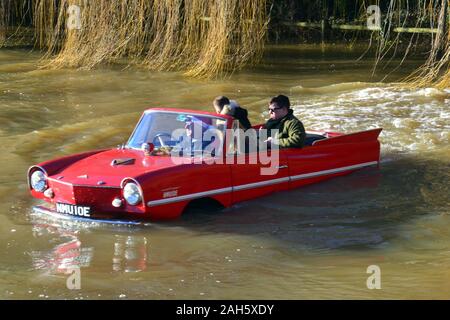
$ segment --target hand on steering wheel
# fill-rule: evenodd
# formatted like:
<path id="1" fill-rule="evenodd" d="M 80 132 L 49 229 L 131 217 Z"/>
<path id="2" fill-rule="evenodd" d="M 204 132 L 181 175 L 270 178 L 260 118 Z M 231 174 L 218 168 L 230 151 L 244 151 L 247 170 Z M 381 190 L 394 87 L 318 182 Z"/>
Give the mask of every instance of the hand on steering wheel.
<path id="1" fill-rule="evenodd" d="M 163 137 L 169 137 L 170 140 L 172 138 L 171 134 L 163 132 L 156 134 L 153 140 L 153 144 L 156 145 L 155 141 L 158 139 L 160 145 L 164 147 L 166 147 L 168 146 L 164 141 L 162 138 Z"/>

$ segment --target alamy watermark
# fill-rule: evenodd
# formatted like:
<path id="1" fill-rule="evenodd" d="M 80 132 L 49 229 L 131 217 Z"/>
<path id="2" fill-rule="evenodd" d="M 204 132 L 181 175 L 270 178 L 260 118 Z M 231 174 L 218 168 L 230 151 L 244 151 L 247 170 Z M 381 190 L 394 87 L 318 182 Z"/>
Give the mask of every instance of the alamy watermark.
<path id="1" fill-rule="evenodd" d="M 65 273 L 69 275 L 66 281 L 66 285 L 67 289 L 72 290 L 80 290 L 81 288 L 81 271 L 79 267 L 77 266 L 71 266 L 71 267 L 67 269 Z"/>
<path id="2" fill-rule="evenodd" d="M 174 130 L 170 135 L 170 140 L 166 142 L 160 141 L 160 145 L 153 150 L 153 155 L 158 155 L 164 152 L 166 156 L 170 156 L 173 163 L 177 165 L 182 164 L 205 164 L 209 165 L 220 164 L 238 164 L 260 165 L 260 175 L 274 175 L 278 173 L 280 161 L 279 150 L 278 130 L 269 130 L 264 129 L 258 130 L 251 128 L 247 130 L 237 129 L 227 129 L 223 131 L 216 128 L 210 128 L 206 130 L 202 130 L 201 125 L 195 126 L 182 129 L 182 128 Z M 148 147 L 145 142 L 142 147 L 145 152 Z"/>
<path id="3" fill-rule="evenodd" d="M 368 16 L 367 19 L 367 28 L 370 30 L 381 30 L 381 8 L 377 5 L 369 5 L 366 12 Z M 68 30 L 79 30 L 82 28 L 81 17 L 81 10 L 80 6 L 76 5 L 70 5 L 67 10 L 68 17 L 67 22 L 67 26 Z"/>
<path id="4" fill-rule="evenodd" d="M 67 25 L 67 29 L 70 30 L 80 30 L 82 26 L 81 21 L 81 9 L 79 6 L 75 5 L 70 5 L 67 10 L 68 14 Z"/>
<path id="5" fill-rule="evenodd" d="M 379 6 L 377 5 L 370 5 L 367 9 L 367 15 L 368 13 L 367 22 L 367 28 L 370 30 L 381 30 L 381 11 Z"/>
<path id="6" fill-rule="evenodd" d="M 366 273 L 371 274 L 367 279 L 366 284 L 368 289 L 372 290 L 375 289 L 381 289 L 381 270 L 379 266 L 377 265 L 371 265 L 367 267 Z"/>

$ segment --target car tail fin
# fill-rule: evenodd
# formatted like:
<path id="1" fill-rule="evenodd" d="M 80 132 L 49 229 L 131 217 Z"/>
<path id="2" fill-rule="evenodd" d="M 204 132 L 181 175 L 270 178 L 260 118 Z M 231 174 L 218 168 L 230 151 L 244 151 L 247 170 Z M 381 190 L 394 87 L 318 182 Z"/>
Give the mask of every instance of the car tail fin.
<path id="1" fill-rule="evenodd" d="M 354 143 L 372 141 L 377 139 L 383 128 L 376 128 L 378 129 L 373 129 L 365 131 L 357 132 L 343 135 L 320 140 L 314 141 L 313 146 L 321 145 L 320 146 L 333 144 L 350 143 Z"/>

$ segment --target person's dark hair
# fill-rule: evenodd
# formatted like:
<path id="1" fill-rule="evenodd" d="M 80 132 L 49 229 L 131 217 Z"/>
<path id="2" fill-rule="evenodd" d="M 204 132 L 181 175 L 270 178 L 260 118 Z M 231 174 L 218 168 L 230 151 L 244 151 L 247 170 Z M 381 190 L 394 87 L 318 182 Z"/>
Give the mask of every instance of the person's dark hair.
<path id="1" fill-rule="evenodd" d="M 286 107 L 288 110 L 290 107 L 290 102 L 288 97 L 284 95 L 279 95 L 277 96 L 272 98 L 270 101 L 269 105 L 274 104 L 281 108 Z"/>
<path id="2" fill-rule="evenodd" d="M 229 105 L 230 104 L 230 100 L 225 96 L 219 96 L 215 98 L 213 104 L 214 102 L 214 105 L 219 107 L 221 110 L 225 105 Z"/>

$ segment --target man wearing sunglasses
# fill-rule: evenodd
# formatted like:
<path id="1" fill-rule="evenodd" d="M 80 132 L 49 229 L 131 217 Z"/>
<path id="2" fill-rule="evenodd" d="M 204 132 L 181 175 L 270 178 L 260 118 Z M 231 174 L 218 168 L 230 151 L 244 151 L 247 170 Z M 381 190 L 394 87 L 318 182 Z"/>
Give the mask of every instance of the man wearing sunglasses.
<path id="1" fill-rule="evenodd" d="M 268 144 L 273 143 L 279 145 L 280 148 L 299 148 L 303 147 L 306 136 L 305 130 L 302 122 L 293 115 L 293 111 L 290 107 L 290 102 L 288 97 L 283 95 L 279 95 L 270 99 L 269 107 L 268 109 L 270 118 L 262 128 L 268 130 L 267 135 L 269 137 L 266 141 Z M 278 134 L 271 138 L 271 131 L 276 129 L 278 129 Z"/>

